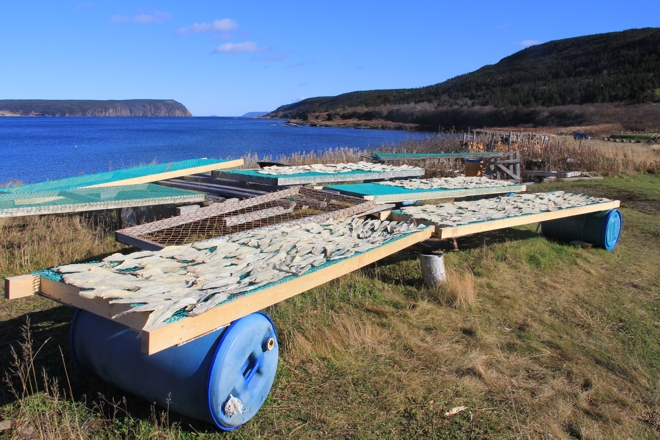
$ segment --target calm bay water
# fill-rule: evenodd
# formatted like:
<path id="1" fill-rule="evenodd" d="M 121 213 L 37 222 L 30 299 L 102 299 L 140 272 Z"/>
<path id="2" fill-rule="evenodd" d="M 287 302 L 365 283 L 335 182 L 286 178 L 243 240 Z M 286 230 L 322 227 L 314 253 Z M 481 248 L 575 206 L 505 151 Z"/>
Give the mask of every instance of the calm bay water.
<path id="1" fill-rule="evenodd" d="M 424 134 L 387 130 L 371 130 L 298 126 L 285 126 L 284 121 L 240 118 L 80 118 L 0 117 L 0 184 L 16 179 L 28 183 L 151 163 L 159 163 L 204 157 L 213 158 L 239 158 L 247 153 L 256 153 L 260 156 L 271 155 L 275 158 L 281 154 L 316 151 L 339 147 L 366 148 L 377 148 L 384 144 L 396 144 L 404 140 L 428 135 Z"/>

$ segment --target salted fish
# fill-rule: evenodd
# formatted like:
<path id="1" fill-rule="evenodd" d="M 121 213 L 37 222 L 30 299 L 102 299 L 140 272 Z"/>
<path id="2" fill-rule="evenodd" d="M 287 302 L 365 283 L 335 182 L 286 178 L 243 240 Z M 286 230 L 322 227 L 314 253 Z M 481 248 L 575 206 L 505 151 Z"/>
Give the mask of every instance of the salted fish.
<path id="1" fill-rule="evenodd" d="M 344 173 L 354 171 L 379 172 L 412 171 L 424 171 L 420 168 L 407 165 L 395 166 L 361 161 L 357 163 L 319 164 L 296 166 L 288 166 L 284 167 L 280 166 L 266 167 L 256 171 L 261 174 L 274 175 L 289 175 L 313 172 L 327 174 L 333 174 Z"/>
<path id="2" fill-rule="evenodd" d="M 376 183 L 380 185 L 398 187 L 413 190 L 424 190 L 447 189 L 445 190 L 462 189 L 490 188 L 517 185 L 516 182 L 501 180 L 495 180 L 484 177 L 444 177 L 442 178 L 418 179 L 385 181 Z"/>
<path id="3" fill-rule="evenodd" d="M 71 273 L 64 276 L 65 282 L 75 283 L 85 289 L 80 294 L 85 297 L 105 297 L 115 304 L 140 304 L 130 309 L 134 312 L 151 311 L 152 315 L 147 329 L 160 324 L 175 312 L 184 309 L 189 316 L 200 314 L 222 302 L 263 287 L 288 277 L 304 275 L 314 267 L 320 266 L 331 260 L 347 258 L 358 252 L 366 252 L 393 239 L 422 227 L 409 223 L 352 219 L 330 220 L 320 223 L 252 231 L 235 238 L 226 238 L 185 246 L 172 247 L 136 258 L 132 254 L 114 257 L 87 271 Z M 139 269 L 128 272 L 124 269 Z"/>
<path id="4" fill-rule="evenodd" d="M 155 254 L 151 251 L 138 251 L 128 255 L 124 255 L 119 253 L 116 253 L 110 256 L 103 259 L 102 261 L 107 262 L 120 262 L 126 260 L 127 258 L 134 259 L 139 259 L 152 256 Z"/>
<path id="5" fill-rule="evenodd" d="M 402 211 L 416 219 L 430 221 L 441 226 L 455 226 L 492 220 L 548 212 L 583 206 L 590 204 L 607 202 L 609 199 L 589 197 L 562 192 L 550 192 L 552 193 L 518 194 L 511 196 L 465 202 L 457 202 L 450 204 L 427 205 L 402 208 Z"/>
<path id="6" fill-rule="evenodd" d="M 53 271 L 59 273 L 70 273 L 85 272 L 89 271 L 93 267 L 97 267 L 101 266 L 97 263 L 89 263 L 87 264 L 73 264 L 60 266 L 53 268 Z"/>

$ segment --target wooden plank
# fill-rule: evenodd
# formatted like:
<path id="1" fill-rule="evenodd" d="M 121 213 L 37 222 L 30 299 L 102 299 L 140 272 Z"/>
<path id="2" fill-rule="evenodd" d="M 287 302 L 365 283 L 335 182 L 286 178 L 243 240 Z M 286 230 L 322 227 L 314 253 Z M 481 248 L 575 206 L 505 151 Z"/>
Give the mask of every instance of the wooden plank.
<path id="1" fill-rule="evenodd" d="M 89 299 L 79 296 L 80 289 L 74 286 L 41 277 L 40 282 L 40 292 L 45 296 L 60 303 L 83 309 L 102 317 L 109 319 L 113 316 L 130 308 L 130 304 L 109 304 L 108 300 L 100 298 Z M 138 312 L 129 314 L 113 320 L 125 325 L 138 332 L 143 328 L 147 320 L 148 312 Z"/>
<path id="2" fill-rule="evenodd" d="M 175 178 L 199 173 L 210 172 L 214 170 L 231 168 L 243 165 L 244 163 L 243 158 L 235 160 L 217 163 L 203 166 L 174 171 L 148 175 L 119 181 L 110 182 L 94 185 L 87 186 L 83 188 L 91 188 L 111 186 L 121 186 L 146 183 Z"/>
<path id="3" fill-rule="evenodd" d="M 141 333 L 142 352 L 151 355 L 172 346 L 181 344 L 229 324 L 235 320 L 292 297 L 377 261 L 419 242 L 428 239 L 432 234 L 434 228 L 427 228 L 375 249 L 339 262 L 317 271 L 251 294 L 245 295 L 196 317 L 188 317 Z"/>
<path id="4" fill-rule="evenodd" d="M 136 247 L 140 249 L 152 251 L 157 251 L 162 249 L 166 246 L 159 243 L 139 237 L 128 234 L 121 231 L 115 231 L 115 239 L 117 242 Z"/>
<path id="5" fill-rule="evenodd" d="M 521 177 L 516 175 L 513 171 L 498 163 L 496 163 L 496 166 L 510 176 L 512 179 L 517 180 L 522 180 Z"/>
<path id="6" fill-rule="evenodd" d="M 29 273 L 28 275 L 24 275 L 5 278 L 5 298 L 10 299 L 14 299 L 31 296 L 39 292 L 40 278 Z"/>
<path id="7" fill-rule="evenodd" d="M 373 214 L 378 216 L 380 220 L 386 219 L 390 214 L 392 209 L 397 206 L 393 204 L 381 204 L 369 210 L 352 216 L 354 218 L 358 217 L 362 217 Z"/>
<path id="8" fill-rule="evenodd" d="M 436 235 L 440 238 L 450 238 L 464 236 L 482 232 L 535 223 L 562 218 L 570 217 L 590 213 L 610 210 L 620 207 L 620 200 L 608 202 L 590 205 L 537 214 L 527 215 L 503 219 L 452 227 L 446 227 L 436 226 Z"/>

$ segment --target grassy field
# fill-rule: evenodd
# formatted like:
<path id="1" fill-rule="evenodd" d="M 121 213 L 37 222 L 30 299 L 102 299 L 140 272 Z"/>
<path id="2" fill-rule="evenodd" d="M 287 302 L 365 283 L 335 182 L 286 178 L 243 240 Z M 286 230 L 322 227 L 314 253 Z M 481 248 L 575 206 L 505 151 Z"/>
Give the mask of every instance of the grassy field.
<path id="1" fill-rule="evenodd" d="M 612 252 L 577 247 L 545 240 L 534 225 L 459 238 L 460 251 L 444 254 L 450 281 L 442 288 L 425 288 L 414 249 L 404 252 L 267 309 L 277 328 L 281 347 L 278 373 L 270 397 L 254 419 L 236 432 L 224 435 L 205 423 L 177 416 L 76 371 L 68 354 L 68 326 L 74 311 L 39 297 L 0 301 L 0 368 L 7 374 L 0 395 L 0 419 L 9 420 L 11 428 L 0 431 L 1 438 L 338 438 L 660 438 L 660 176 L 637 173 L 597 181 L 545 184 L 529 188 L 534 191 L 560 189 L 621 199 L 624 224 L 620 245 Z M 95 259 L 122 248 L 111 239 L 116 219 L 109 213 L 103 217 L 58 216 L 4 221 L 0 226 L 0 276 L 9 276 L 62 263 Z M 467 408 L 451 417 L 443 414 L 459 405 Z"/>

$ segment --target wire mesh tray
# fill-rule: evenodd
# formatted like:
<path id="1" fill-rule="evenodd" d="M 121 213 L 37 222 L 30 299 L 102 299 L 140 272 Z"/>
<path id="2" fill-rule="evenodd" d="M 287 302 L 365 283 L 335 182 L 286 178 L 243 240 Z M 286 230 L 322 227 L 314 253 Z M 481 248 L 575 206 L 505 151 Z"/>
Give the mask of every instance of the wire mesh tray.
<path id="1" fill-rule="evenodd" d="M 216 237 L 234 235 L 259 228 L 285 224 L 299 224 L 311 222 L 320 222 L 330 219 L 344 218 L 353 215 L 362 213 L 375 207 L 375 203 L 364 199 L 301 187 L 294 187 L 287 189 L 238 201 L 230 201 L 205 207 L 183 215 L 123 229 L 115 232 L 115 238 L 119 242 L 147 250 L 157 250 L 166 246 L 190 243 Z"/>

